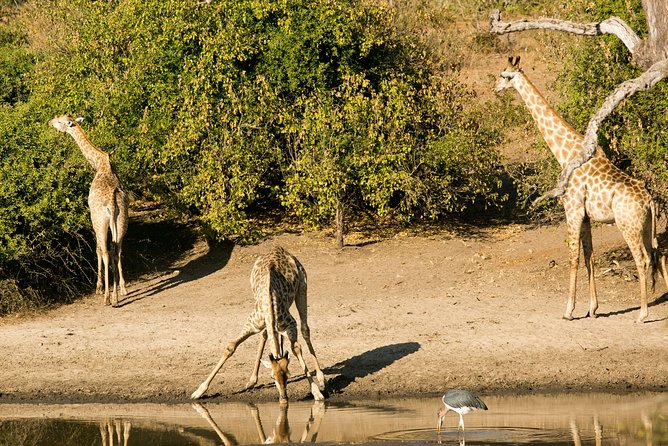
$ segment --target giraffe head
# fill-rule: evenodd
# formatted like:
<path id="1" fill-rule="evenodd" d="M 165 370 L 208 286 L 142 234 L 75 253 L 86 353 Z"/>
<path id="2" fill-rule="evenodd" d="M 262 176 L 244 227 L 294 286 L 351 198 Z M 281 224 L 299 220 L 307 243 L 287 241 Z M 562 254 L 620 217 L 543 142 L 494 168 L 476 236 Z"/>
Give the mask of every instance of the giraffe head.
<path id="1" fill-rule="evenodd" d="M 521 76 L 522 70 L 519 66 L 520 56 L 511 57 L 508 58 L 509 65 L 500 75 L 500 77 L 495 86 L 493 90 L 497 93 L 503 90 L 511 88 L 516 88 L 515 83 L 517 79 Z"/>
<path id="2" fill-rule="evenodd" d="M 74 128 L 78 124 L 82 122 L 84 118 L 80 117 L 73 119 L 69 115 L 65 114 L 60 116 L 55 117 L 49 121 L 49 125 L 59 131 L 69 133 L 70 129 Z"/>
<path id="3" fill-rule="evenodd" d="M 271 375 L 279 392 L 279 400 L 280 404 L 288 404 L 287 387 L 287 383 L 289 376 L 288 366 L 289 364 L 289 356 L 286 352 L 282 357 L 277 358 L 272 354 L 269 355 L 269 361 L 262 361 L 263 365 L 271 370 Z"/>

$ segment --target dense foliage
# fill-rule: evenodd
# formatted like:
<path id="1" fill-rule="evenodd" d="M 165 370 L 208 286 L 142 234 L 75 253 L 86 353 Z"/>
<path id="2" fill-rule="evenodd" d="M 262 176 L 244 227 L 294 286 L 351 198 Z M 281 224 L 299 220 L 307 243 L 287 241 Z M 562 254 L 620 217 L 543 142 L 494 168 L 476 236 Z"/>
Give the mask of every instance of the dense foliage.
<path id="1" fill-rule="evenodd" d="M 148 199 L 173 212 L 197 218 L 213 238 L 232 237 L 250 240 L 258 235 L 256 219 L 264 213 L 295 216 L 304 224 L 328 227 L 336 221 L 340 230 L 359 213 L 406 222 L 460 211 L 477 200 L 489 205 L 498 200 L 499 158 L 493 147 L 499 133 L 480 124 L 473 96 L 458 82 L 446 78 L 432 52 L 414 34 L 398 31 L 395 10 L 380 2 L 367 0 L 277 0 L 224 0 L 207 3 L 170 0 L 124 0 L 112 2 L 48 0 L 22 2 L 3 9 L 8 19 L 0 24 L 0 133 L 4 142 L 0 152 L 0 279 L 13 287 L 38 271 L 57 271 L 60 277 L 75 278 L 84 258 L 92 259 L 86 198 L 92 174 L 72 140 L 45 125 L 52 116 L 63 113 L 85 116 L 84 129 L 97 147 L 109 152 L 123 182 L 136 199 Z M 52 266 L 36 267 L 45 258 Z"/>
<path id="2" fill-rule="evenodd" d="M 462 14 L 483 17 L 501 1 L 447 2 L 439 8 L 420 1 L 389 2 L 377 0 L 217 0 L 209 2 L 166 0 L 123 0 L 105 3 L 79 0 L 27 0 L 0 3 L 0 168 L 0 313 L 17 310 L 28 301 L 46 302 L 72 295 L 73 289 L 92 282 L 94 257 L 86 199 L 92 173 L 71 138 L 47 127 L 48 119 L 65 112 L 86 117 L 83 126 L 93 144 L 110 153 L 119 175 L 134 199 L 155 202 L 166 212 L 197 220 L 211 238 L 253 239 L 260 235 L 261 217 L 290 217 L 305 226 L 336 227 L 338 237 L 361 216 L 403 223 L 437 219 L 475 205 L 491 206 L 505 199 L 498 189 L 503 176 L 515 177 L 521 200 L 551 186 L 559 170 L 548 153 L 538 161 L 503 172 L 496 148 L 503 127 L 533 125 L 522 107 L 505 96 L 483 104 L 456 77 L 470 51 L 498 52 L 501 45 L 482 30 L 474 31 L 473 47 L 467 49 L 454 24 Z M 629 100 L 604 122 L 600 141 L 615 163 L 647 181 L 657 197 L 666 202 L 666 129 L 666 82 Z M 583 132 L 589 117 L 618 83 L 638 74 L 617 38 L 578 38 L 557 81 L 565 102 L 559 107 L 568 121 Z M 535 15 L 540 11 L 579 21 L 598 20 L 614 14 L 623 18 L 640 34 L 645 32 L 640 0 L 576 0 L 563 8 L 547 2 L 505 3 L 512 13 Z"/>

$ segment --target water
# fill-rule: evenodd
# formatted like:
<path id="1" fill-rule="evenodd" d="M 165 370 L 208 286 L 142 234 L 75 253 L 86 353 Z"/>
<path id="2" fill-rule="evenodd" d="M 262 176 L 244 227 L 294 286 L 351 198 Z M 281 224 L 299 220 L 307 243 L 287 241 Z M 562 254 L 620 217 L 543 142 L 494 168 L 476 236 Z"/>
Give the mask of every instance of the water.
<path id="1" fill-rule="evenodd" d="M 13 404 L 0 405 L 0 445 L 134 445 L 242 445 L 269 442 L 305 441 L 327 444 L 352 444 L 387 445 L 391 444 L 496 445 L 608 445 L 668 445 L 668 393 L 621 396 L 601 394 L 546 396 L 484 397 L 490 411 L 474 412 L 465 416 L 466 432 L 464 437 L 457 433 L 458 415 L 450 413 L 446 416 L 442 434 L 436 432 L 438 398 L 367 401 L 335 403 L 294 402 L 283 408 L 276 403 L 250 404 L 243 403 L 159 404 L 137 404 L 115 405 L 92 404 L 52 405 Z"/>

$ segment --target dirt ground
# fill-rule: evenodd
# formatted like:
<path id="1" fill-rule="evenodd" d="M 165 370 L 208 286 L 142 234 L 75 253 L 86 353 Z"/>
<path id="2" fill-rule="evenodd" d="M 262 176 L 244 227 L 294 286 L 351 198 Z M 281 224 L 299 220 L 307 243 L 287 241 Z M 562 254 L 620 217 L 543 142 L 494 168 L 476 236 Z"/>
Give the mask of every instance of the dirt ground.
<path id="1" fill-rule="evenodd" d="M 328 378 L 327 395 L 332 400 L 432 395 L 453 387 L 468 387 L 486 394 L 514 392 L 609 391 L 615 392 L 666 391 L 668 380 L 668 302 L 665 284 L 660 282 L 650 304 L 649 322 L 637 324 L 639 290 L 620 235 L 614 226 L 595 226 L 594 244 L 598 259 L 599 318 L 586 318 L 588 294 L 582 270 L 574 322 L 562 320 L 568 286 L 568 267 L 564 225 L 536 227 L 513 225 L 480 230 L 436 231 L 419 235 L 403 233 L 381 240 L 351 235 L 349 245 L 339 252 L 331 239 L 318 234 L 284 234 L 254 246 L 218 246 L 211 249 L 200 239 L 192 240 L 183 258 L 149 276 L 134 277 L 119 308 L 104 307 L 99 296 L 92 295 L 75 303 L 36 314 L 6 317 L 0 320 L 0 349 L 3 353 L 3 365 L 0 369 L 0 402 L 185 402 L 217 361 L 227 343 L 239 330 L 254 306 L 248 279 L 255 258 L 279 243 L 300 259 L 309 274 L 309 319 L 314 346 Z M 249 377 L 259 336 L 242 344 L 213 382 L 208 394 L 218 400 L 275 400 L 277 395 L 265 368 L 260 373 L 261 388 L 239 394 Z M 298 362 L 293 360 L 288 391 L 294 401 L 310 398 L 306 381 L 300 378 Z M 153 243 L 146 237 L 125 251 L 141 255 L 141 247 Z M 165 227 L 161 234 L 164 240 L 180 240 Z"/>

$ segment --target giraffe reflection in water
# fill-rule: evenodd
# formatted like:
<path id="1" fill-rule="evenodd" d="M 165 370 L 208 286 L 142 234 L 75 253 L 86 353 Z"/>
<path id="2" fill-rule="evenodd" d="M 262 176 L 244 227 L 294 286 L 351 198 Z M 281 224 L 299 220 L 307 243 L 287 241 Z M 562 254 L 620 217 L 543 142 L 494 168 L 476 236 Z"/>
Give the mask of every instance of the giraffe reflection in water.
<path id="1" fill-rule="evenodd" d="M 571 418 L 569 425 L 572 434 L 573 442 L 574 446 L 581 446 L 582 444 L 580 432 L 575 418 Z M 593 415 L 593 422 L 595 437 L 595 446 L 601 446 L 602 442 L 602 427 L 600 423 L 597 415 Z"/>
<path id="2" fill-rule="evenodd" d="M 257 406 L 249 402 L 248 407 L 255 424 L 260 442 L 264 444 L 269 444 L 290 443 L 294 441 L 291 438 L 291 430 L 288 419 L 288 404 L 279 404 L 279 413 L 273 428 L 271 435 L 267 436 L 264 429 Z M 325 404 L 321 401 L 316 401 L 313 402 L 305 427 L 299 440 L 300 443 L 316 441 L 320 426 L 325 413 Z M 221 430 L 208 411 L 204 406 L 195 402 L 192 406 L 198 413 L 201 417 L 205 419 L 216 433 L 225 446 L 235 445 L 238 444 L 231 433 L 227 433 Z"/>
<path id="3" fill-rule="evenodd" d="M 131 427 L 131 422 L 127 421 L 122 421 L 120 418 L 115 420 L 109 420 L 105 422 L 100 422 L 99 426 L 102 443 L 101 441 L 102 446 L 127 446 L 130 435 Z"/>

